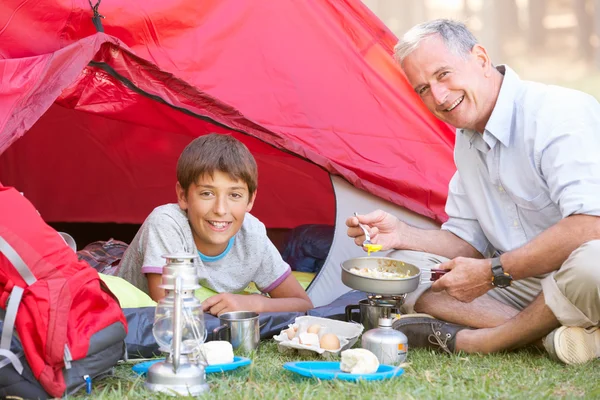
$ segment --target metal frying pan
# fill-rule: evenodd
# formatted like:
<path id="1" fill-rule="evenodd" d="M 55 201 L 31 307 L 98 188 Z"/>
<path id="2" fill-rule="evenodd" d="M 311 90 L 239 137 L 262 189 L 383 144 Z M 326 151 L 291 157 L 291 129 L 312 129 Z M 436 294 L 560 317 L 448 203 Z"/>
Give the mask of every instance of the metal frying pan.
<path id="1" fill-rule="evenodd" d="M 385 257 L 375 257 L 374 256 L 353 258 L 345 261 L 341 264 L 341 274 L 342 281 L 346 286 L 369 293 L 385 295 L 399 295 L 409 293 L 417 289 L 421 280 L 421 269 L 413 264 L 408 263 L 401 260 Z M 350 272 L 350 268 L 374 268 L 384 266 L 389 266 L 394 268 L 397 272 L 408 275 L 406 278 L 384 279 L 363 276 Z M 432 280 L 439 278 L 447 270 L 441 270 L 431 269 L 432 275 Z"/>

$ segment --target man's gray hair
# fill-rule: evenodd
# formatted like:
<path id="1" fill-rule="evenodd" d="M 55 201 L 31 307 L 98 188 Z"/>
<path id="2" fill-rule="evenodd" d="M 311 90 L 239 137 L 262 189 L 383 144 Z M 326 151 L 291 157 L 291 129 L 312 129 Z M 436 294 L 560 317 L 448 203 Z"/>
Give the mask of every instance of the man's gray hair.
<path id="1" fill-rule="evenodd" d="M 395 59 L 401 64 L 407 56 L 415 50 L 423 40 L 433 35 L 440 35 L 446 46 L 450 51 L 459 56 L 466 57 L 478 42 L 474 35 L 468 29 L 463 23 L 457 21 L 446 19 L 437 19 L 416 25 L 404 34 L 402 38 L 395 47 Z"/>

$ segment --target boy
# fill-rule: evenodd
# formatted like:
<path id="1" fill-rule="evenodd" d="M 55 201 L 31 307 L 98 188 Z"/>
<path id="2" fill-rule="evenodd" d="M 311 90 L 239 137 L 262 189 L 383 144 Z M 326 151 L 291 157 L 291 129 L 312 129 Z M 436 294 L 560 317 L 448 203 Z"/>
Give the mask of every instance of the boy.
<path id="1" fill-rule="evenodd" d="M 136 235 L 123 258 L 119 275 L 150 295 L 156 301 L 165 296 L 164 289 L 157 287 L 161 282 L 162 267 L 166 261 L 161 255 L 180 252 L 199 254 L 195 261 L 201 285 L 218 293 L 202 302 L 204 311 L 217 315 L 225 312 L 242 310 L 259 312 L 290 311 L 303 312 L 313 307 L 306 293 L 292 274 L 290 269 L 266 235 L 265 226 L 250 213 L 256 196 L 257 182 L 257 169 L 256 162 L 246 146 L 230 135 L 210 134 L 195 139 L 183 151 L 177 163 L 177 180 L 176 189 L 178 204 L 166 204 L 153 210 Z M 243 290 L 252 281 L 264 293 L 268 293 L 270 297 L 257 294 L 247 295 L 234 294 Z"/>

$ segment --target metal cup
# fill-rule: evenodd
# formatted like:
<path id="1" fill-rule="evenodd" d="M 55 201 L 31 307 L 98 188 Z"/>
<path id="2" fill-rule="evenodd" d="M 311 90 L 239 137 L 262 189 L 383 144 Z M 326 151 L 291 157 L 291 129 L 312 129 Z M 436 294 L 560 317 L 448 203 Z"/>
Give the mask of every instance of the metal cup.
<path id="1" fill-rule="evenodd" d="M 257 349 L 260 342 L 260 338 L 259 315 L 255 312 L 243 311 L 238 311 L 220 314 L 219 318 L 222 325 L 213 330 L 213 338 L 216 340 L 224 340 L 229 341 L 232 345 L 233 349 L 239 352 L 247 353 Z"/>
<path id="2" fill-rule="evenodd" d="M 379 327 L 378 326 L 379 318 L 395 318 L 400 314 L 400 310 L 396 306 L 388 304 L 371 304 L 367 298 L 359 301 L 359 305 L 348 305 L 345 309 L 347 321 L 352 321 L 353 310 L 359 310 L 360 323 L 364 326 L 365 331 Z"/>

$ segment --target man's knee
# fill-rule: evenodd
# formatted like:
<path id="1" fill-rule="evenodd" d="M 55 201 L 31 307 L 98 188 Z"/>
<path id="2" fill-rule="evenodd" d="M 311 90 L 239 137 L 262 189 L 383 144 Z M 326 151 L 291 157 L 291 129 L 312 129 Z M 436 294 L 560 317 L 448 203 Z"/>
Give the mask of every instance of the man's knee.
<path id="1" fill-rule="evenodd" d="M 570 292 L 597 291 L 600 284 L 600 240 L 594 240 L 583 244 L 572 253 L 555 275 L 555 279 L 558 286 L 565 295 Z"/>
<path id="2" fill-rule="evenodd" d="M 561 297 L 557 292 L 552 298 L 552 283 L 546 282 L 544 289 L 547 303 L 561 323 L 565 325 L 573 325 L 585 327 L 598 324 L 600 317 L 600 241 L 596 240 L 584 244 L 574 251 L 557 272 L 547 278 L 554 280 L 556 289 L 562 293 Z M 559 300 L 564 296 L 567 302 Z"/>

